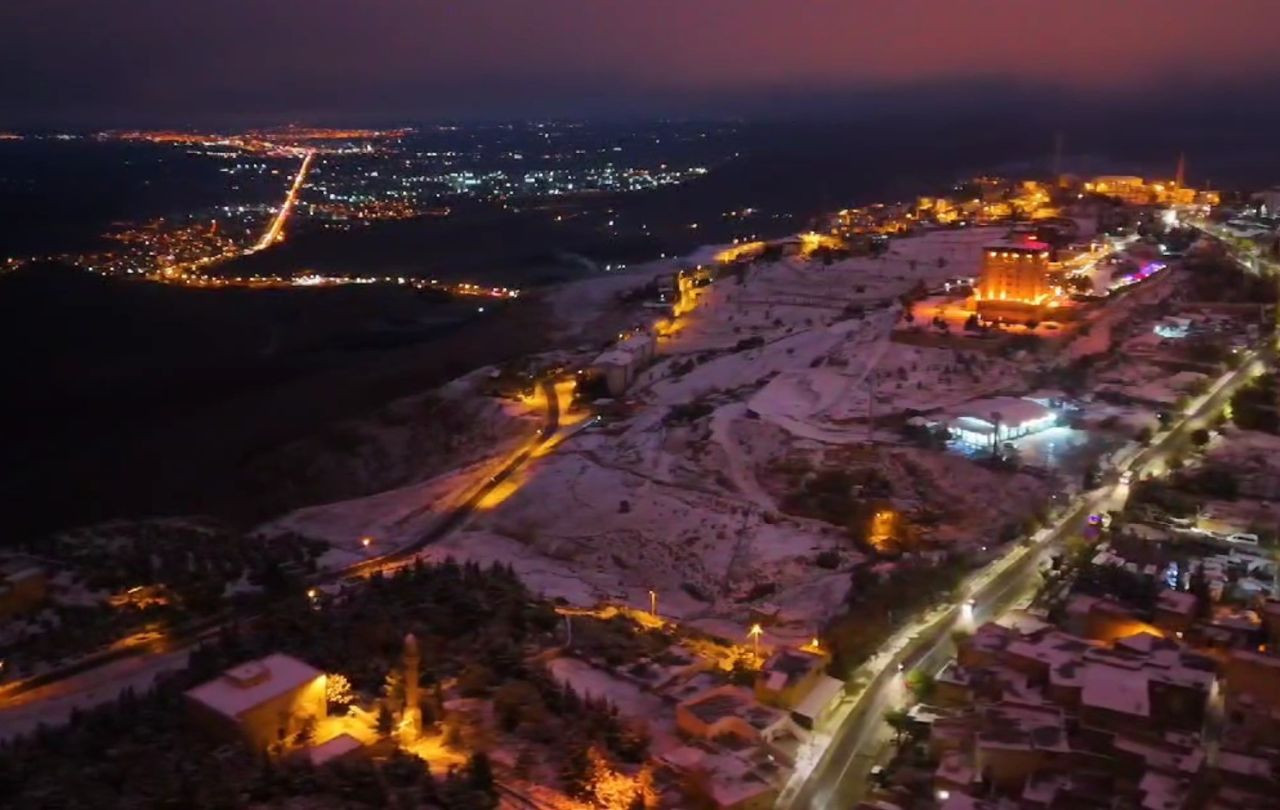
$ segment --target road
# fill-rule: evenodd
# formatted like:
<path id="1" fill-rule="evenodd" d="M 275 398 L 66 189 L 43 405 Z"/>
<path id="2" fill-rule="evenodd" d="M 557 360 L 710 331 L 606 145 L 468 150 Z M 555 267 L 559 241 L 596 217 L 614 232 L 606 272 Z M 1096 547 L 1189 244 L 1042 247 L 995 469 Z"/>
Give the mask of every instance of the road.
<path id="1" fill-rule="evenodd" d="M 25 727 L 26 719 L 43 706 L 77 705 L 82 708 L 111 699 L 122 687 L 136 682 L 138 671 L 151 671 L 151 663 L 162 661 L 185 661 L 186 652 L 222 627 L 227 621 L 206 619 L 169 632 L 161 641 L 133 644 L 94 654 L 59 670 L 5 685 L 0 691 L 0 740 L 9 735 L 11 727 Z M 544 423 L 535 436 L 511 454 L 501 466 L 423 534 L 410 543 L 384 555 L 364 560 L 346 568 L 322 573 L 308 580 L 307 585 L 322 585 L 365 577 L 375 572 L 388 572 L 411 562 L 425 547 L 444 538 L 466 521 L 485 498 L 533 459 L 545 454 L 569 436 L 590 424 L 591 420 L 574 420 L 565 425 L 560 413 L 570 400 L 565 388 L 547 380 L 540 383 L 546 410 Z M 261 613 L 237 615 L 231 620 L 248 627 Z"/>
<path id="2" fill-rule="evenodd" d="M 951 657 L 951 633 L 998 617 L 1037 588 L 1041 565 L 1061 549 L 1065 541 L 1077 535 L 1090 514 L 1122 508 L 1128 496 L 1129 485 L 1115 482 L 1081 496 L 1052 527 L 1039 533 L 1030 546 L 1016 548 L 966 580 L 962 586 L 970 603 L 942 606 L 895 634 L 875 657 L 857 670 L 849 682 L 862 688 L 844 700 L 816 738 L 826 746 L 802 752 L 795 776 L 777 803 L 779 808 L 843 809 L 853 807 L 866 791 L 868 774 L 887 736 L 882 717 L 887 709 L 905 703 L 906 693 L 901 672 L 915 668 L 937 670 Z M 1154 436 L 1151 444 L 1116 471 L 1130 471 L 1136 476 L 1163 472 L 1169 459 L 1183 452 L 1193 431 L 1208 424 L 1235 391 L 1262 370 L 1270 350 L 1252 352 L 1238 368 L 1220 377 L 1210 390 L 1189 404 L 1181 419 L 1170 429 Z"/>
<path id="3" fill-rule="evenodd" d="M 482 501 L 501 486 L 533 457 L 540 455 L 544 448 L 553 446 L 564 438 L 561 434 L 561 402 L 554 383 L 545 379 L 540 382 L 547 412 L 543 426 L 531 440 L 511 455 L 505 463 L 432 527 L 411 543 L 385 555 L 360 562 L 349 567 L 320 577 L 319 583 L 367 576 L 375 571 L 386 572 L 409 562 L 427 546 L 440 540 L 464 523 Z"/>
<path id="4" fill-rule="evenodd" d="M 314 158 L 315 152 L 311 149 L 305 153 L 302 162 L 282 205 L 256 245 L 249 251 L 250 253 L 260 251 L 274 244 L 282 238 L 284 227 L 296 203 L 298 196 Z"/>

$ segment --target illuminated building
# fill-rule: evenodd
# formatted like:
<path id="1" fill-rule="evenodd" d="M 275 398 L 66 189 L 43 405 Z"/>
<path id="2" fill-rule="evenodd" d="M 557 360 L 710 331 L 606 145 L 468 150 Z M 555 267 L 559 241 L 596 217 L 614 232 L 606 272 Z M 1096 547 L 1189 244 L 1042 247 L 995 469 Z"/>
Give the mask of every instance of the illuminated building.
<path id="1" fill-rule="evenodd" d="M 1150 203 L 1152 199 L 1151 191 L 1142 177 L 1121 175 L 1105 175 L 1097 177 L 1091 182 L 1085 183 L 1085 190 L 1106 196 L 1118 198 L 1129 204 L 1141 205 Z"/>
<path id="2" fill-rule="evenodd" d="M 1084 184 L 1085 191 L 1118 199 L 1129 205 L 1217 205 L 1220 198 L 1218 192 L 1209 190 L 1197 190 L 1184 186 L 1182 177 L 1184 170 L 1180 162 L 1177 178 L 1170 180 L 1156 180 L 1148 181 L 1141 177 L 1124 175 L 1109 175 L 1099 176 Z"/>
<path id="3" fill-rule="evenodd" d="M 189 713 L 197 724 L 224 738 L 242 738 L 254 749 L 262 751 L 277 743 L 294 739 L 308 718 L 318 721 L 327 717 L 326 675 L 306 663 L 287 655 L 277 653 L 227 669 L 220 677 L 187 691 L 185 695 Z"/>
<path id="4" fill-rule="evenodd" d="M 1252 195 L 1252 200 L 1259 204 L 1263 216 L 1280 216 L 1280 186 L 1276 186 L 1256 193 Z"/>
<path id="5" fill-rule="evenodd" d="M 1050 409 L 1031 400 L 1009 397 L 1000 397 L 967 403 L 962 410 L 948 425 L 951 434 L 962 443 L 977 447 L 996 448 L 999 444 L 1054 426 L 1058 416 Z"/>
<path id="6" fill-rule="evenodd" d="M 1029 238 L 989 245 L 984 248 L 982 264 L 975 296 L 977 311 L 981 316 L 990 320 L 1018 320 L 1039 319 L 1042 308 L 1049 303 L 1052 293 L 1048 280 L 1049 264 L 1049 244 Z"/>
<path id="7" fill-rule="evenodd" d="M 599 356 L 591 366 L 592 373 L 603 378 L 609 395 L 614 397 L 619 396 L 630 386 L 639 370 L 652 361 L 656 353 L 656 343 L 651 336 L 644 334 L 635 334 L 626 337 L 612 348 Z"/>

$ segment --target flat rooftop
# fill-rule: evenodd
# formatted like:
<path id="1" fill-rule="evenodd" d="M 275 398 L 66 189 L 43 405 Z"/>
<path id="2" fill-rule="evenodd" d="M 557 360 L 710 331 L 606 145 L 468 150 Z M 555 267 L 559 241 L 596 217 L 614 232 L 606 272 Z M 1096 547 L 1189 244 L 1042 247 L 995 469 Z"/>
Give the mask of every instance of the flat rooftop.
<path id="1" fill-rule="evenodd" d="M 188 697 L 225 716 L 236 719 L 247 710 L 300 688 L 323 675 L 321 671 L 300 660 L 281 653 L 276 653 L 254 661 L 250 661 L 229 669 L 217 678 L 186 691 Z"/>

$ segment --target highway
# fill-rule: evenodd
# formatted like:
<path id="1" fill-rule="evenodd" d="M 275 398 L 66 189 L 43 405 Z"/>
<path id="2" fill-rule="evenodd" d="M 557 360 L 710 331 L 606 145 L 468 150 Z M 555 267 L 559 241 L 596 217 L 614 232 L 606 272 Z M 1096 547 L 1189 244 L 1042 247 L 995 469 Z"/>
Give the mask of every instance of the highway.
<path id="1" fill-rule="evenodd" d="M 951 633 L 997 618 L 1036 589 L 1042 564 L 1079 532 L 1090 514 L 1123 508 L 1130 486 L 1115 481 L 1082 495 L 1051 528 L 1039 532 L 1029 547 L 1019 546 L 967 579 L 962 586 L 968 603 L 942 605 L 896 633 L 873 659 L 863 664 L 849 680 L 849 693 L 816 737 L 826 746 L 802 752 L 795 775 L 776 804 L 779 808 L 844 810 L 853 807 L 866 791 L 868 774 L 887 736 L 883 715 L 887 709 L 904 704 L 907 696 L 901 672 L 915 668 L 936 671 L 951 657 Z M 1238 368 L 1225 374 L 1204 394 L 1189 404 L 1175 426 L 1154 436 L 1151 445 L 1115 469 L 1115 480 L 1126 470 L 1136 476 L 1162 474 L 1170 458 L 1183 452 L 1194 429 L 1206 426 L 1228 401 L 1233 392 L 1264 368 L 1264 360 L 1270 356 L 1270 349 L 1251 352 Z"/>
<path id="2" fill-rule="evenodd" d="M 299 194 L 315 155 L 314 150 L 310 150 L 305 153 L 302 162 L 282 205 L 256 245 L 248 252 L 253 253 L 267 248 L 274 244 L 282 238 L 285 225 L 296 203 Z"/>

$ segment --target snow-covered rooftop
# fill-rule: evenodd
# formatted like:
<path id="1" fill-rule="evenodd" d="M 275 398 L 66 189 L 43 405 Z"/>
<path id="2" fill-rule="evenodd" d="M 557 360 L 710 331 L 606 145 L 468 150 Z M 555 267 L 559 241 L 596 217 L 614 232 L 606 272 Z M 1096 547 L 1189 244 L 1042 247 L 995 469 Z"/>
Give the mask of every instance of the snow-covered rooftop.
<path id="1" fill-rule="evenodd" d="M 355 737 L 346 733 L 342 733 L 323 743 L 308 748 L 306 753 L 312 765 L 319 766 L 332 761 L 360 749 L 363 744 Z"/>
<path id="2" fill-rule="evenodd" d="M 1052 410 L 1032 400 L 1014 397 L 994 397 L 974 400 L 957 407 L 955 411 L 957 417 L 976 420 L 990 424 L 995 420 L 997 413 L 1002 424 L 1011 425 L 1020 425 L 1053 416 Z"/>
<path id="3" fill-rule="evenodd" d="M 276 653 L 254 661 L 247 662 L 227 670 L 220 677 L 193 688 L 186 693 L 188 697 L 223 715 L 234 719 L 253 707 L 300 688 L 324 674 L 301 660 L 280 653 Z"/>
<path id="4" fill-rule="evenodd" d="M 1081 697 L 1082 706 L 1100 708 L 1124 714 L 1144 717 L 1150 715 L 1150 706 L 1147 674 L 1139 669 L 1130 669 L 1094 663 L 1085 667 Z"/>

